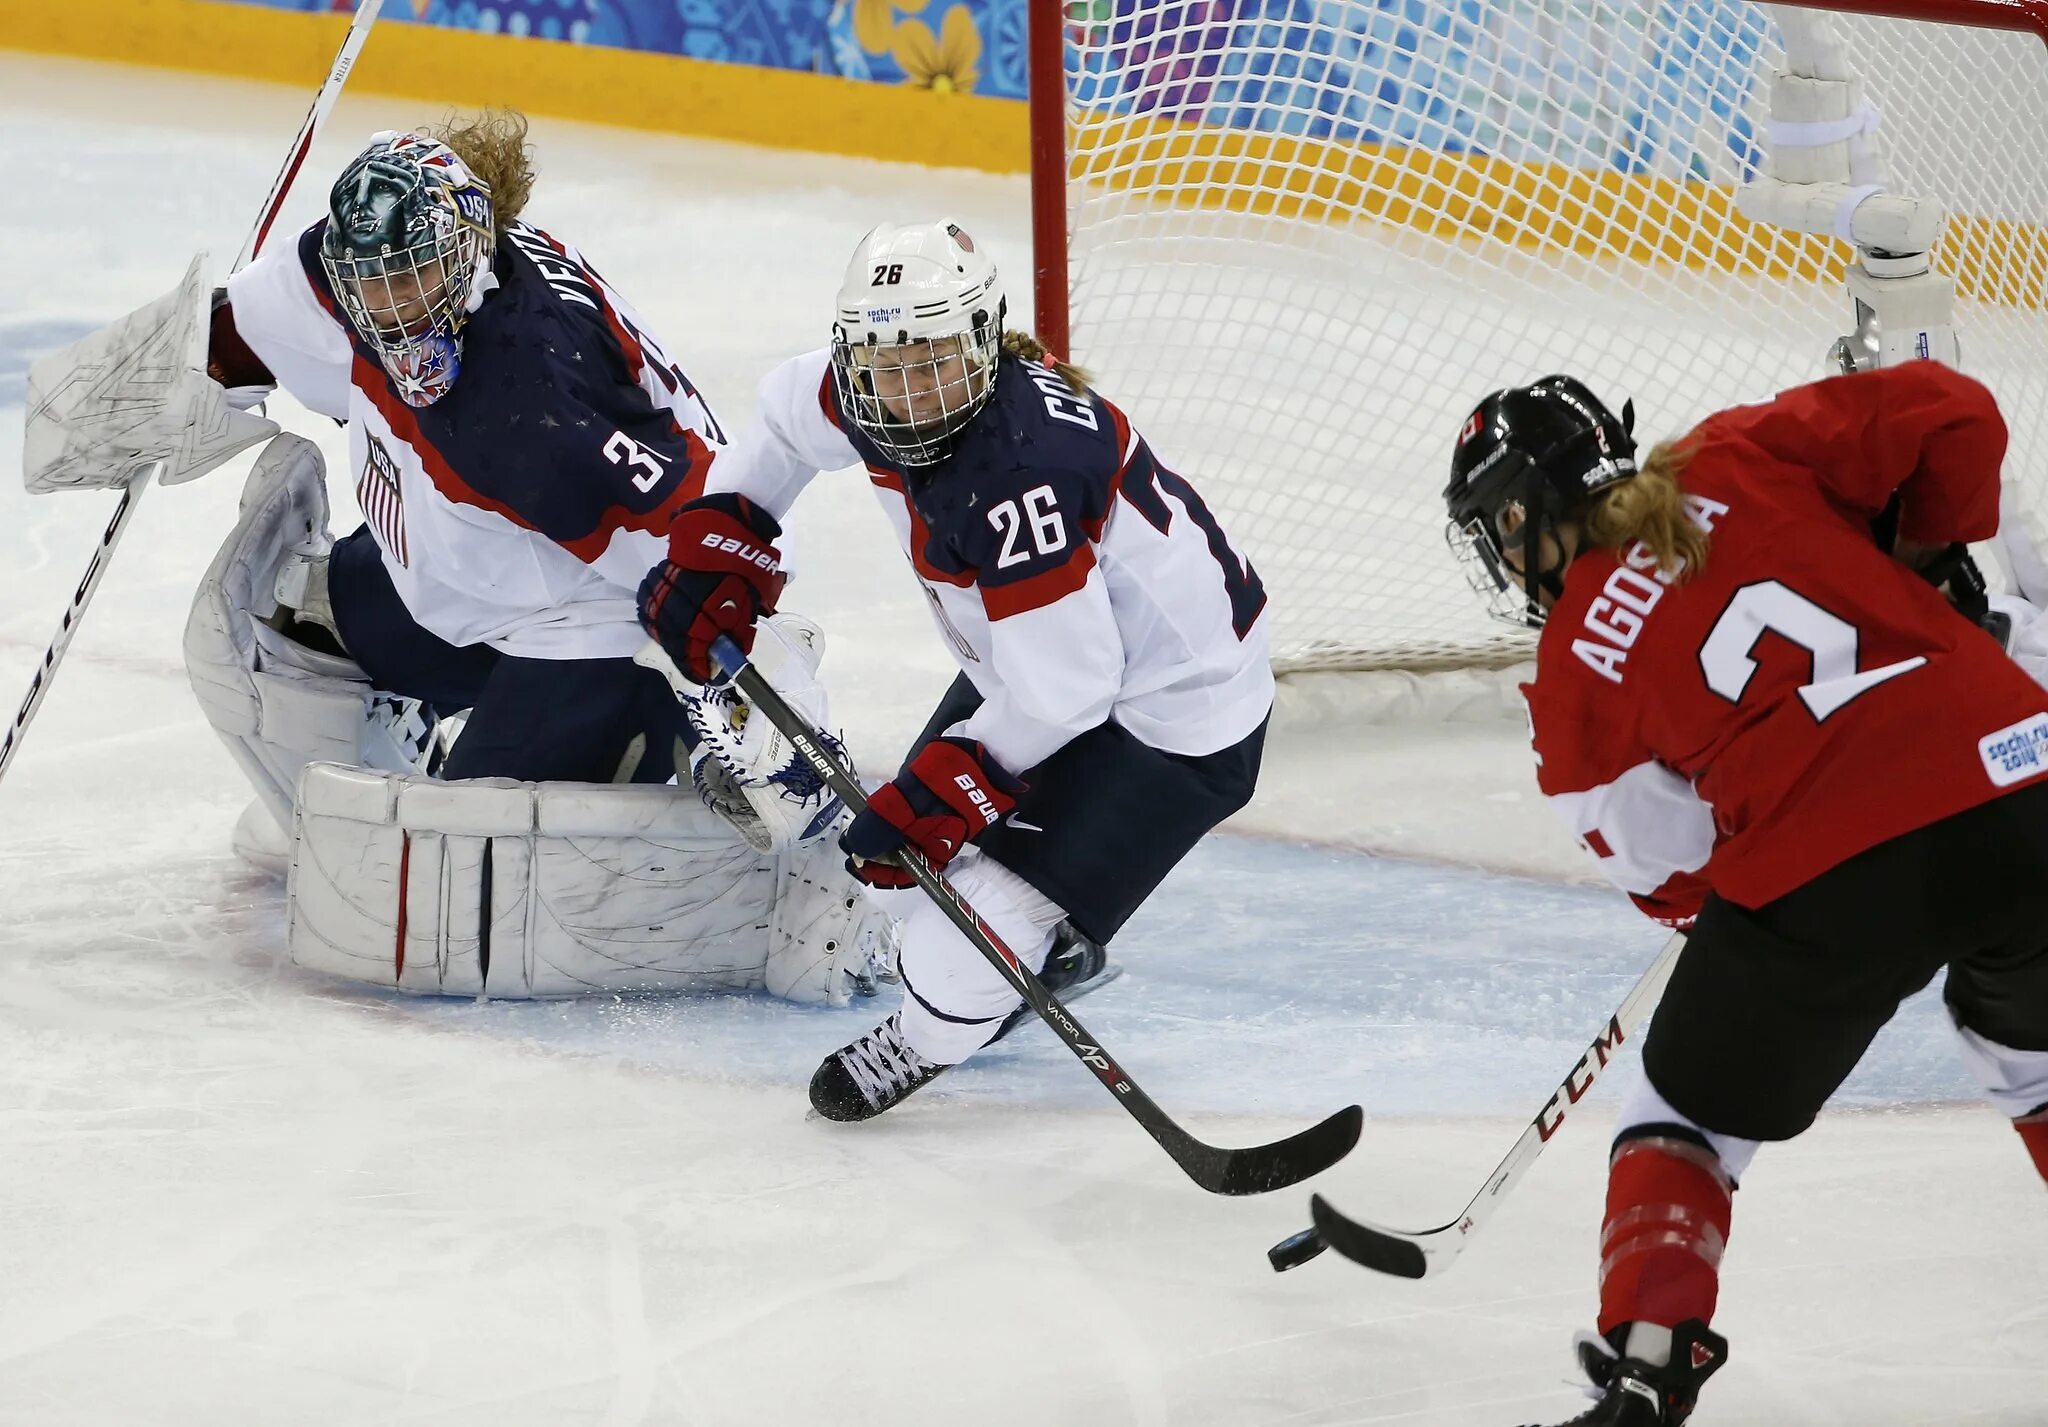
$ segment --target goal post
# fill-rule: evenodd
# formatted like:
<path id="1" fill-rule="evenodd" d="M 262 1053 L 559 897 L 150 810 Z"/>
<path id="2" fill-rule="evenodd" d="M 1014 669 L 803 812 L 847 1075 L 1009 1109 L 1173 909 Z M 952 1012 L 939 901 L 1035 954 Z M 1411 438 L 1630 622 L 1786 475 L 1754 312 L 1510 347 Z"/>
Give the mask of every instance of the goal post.
<path id="1" fill-rule="evenodd" d="M 1826 375 L 1829 346 L 1856 324 L 1844 277 L 1858 250 L 1843 238 L 1744 217 L 1741 194 L 1769 174 L 1779 143 L 1813 143 L 1838 131 L 1774 120 L 1771 93 L 1788 45 L 1820 10 L 1872 110 L 1852 141 L 1882 151 L 1882 183 L 1847 186 L 1843 215 L 1878 189 L 1940 206 L 1932 267 L 1952 279 L 1963 366 L 1996 391 L 2014 435 L 2006 479 L 2040 545 L 2048 538 L 2048 0 L 1831 0 L 1790 18 L 1743 0 L 1049 0 L 1031 5 L 1035 322 L 1050 347 L 1081 364 L 1224 515 L 1273 592 L 1278 669 L 1487 669 L 1528 658 L 1530 635 L 1489 621 L 1444 548 L 1441 497 L 1456 420 L 1486 391 L 1564 369 L 1585 377 L 1614 407 L 1633 397 L 1642 439 L 1676 434 L 1711 411 Z"/>

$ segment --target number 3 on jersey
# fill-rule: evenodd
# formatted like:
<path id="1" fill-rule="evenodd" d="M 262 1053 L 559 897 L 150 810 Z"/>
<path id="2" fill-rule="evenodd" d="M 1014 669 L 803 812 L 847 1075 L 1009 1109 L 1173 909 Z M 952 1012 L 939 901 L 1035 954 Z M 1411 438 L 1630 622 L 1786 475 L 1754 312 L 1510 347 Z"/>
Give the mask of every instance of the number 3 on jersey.
<path id="1" fill-rule="evenodd" d="M 1860 637 L 1856 627 L 1773 579 L 1739 589 L 1704 641 L 1697 658 L 1709 689 L 1732 703 L 1739 702 L 1758 666 L 1752 652 L 1765 632 L 1773 632 L 1806 650 L 1812 659 L 1812 680 L 1798 689 L 1799 696 L 1818 723 L 1870 689 L 1927 664 L 1925 656 L 1915 656 L 1866 671 L 1858 671 Z"/>
<path id="2" fill-rule="evenodd" d="M 632 485 L 643 493 L 651 492 L 668 474 L 667 459 L 660 453 L 615 430 L 603 448 L 603 454 L 612 464 L 625 467 L 631 474 Z"/>

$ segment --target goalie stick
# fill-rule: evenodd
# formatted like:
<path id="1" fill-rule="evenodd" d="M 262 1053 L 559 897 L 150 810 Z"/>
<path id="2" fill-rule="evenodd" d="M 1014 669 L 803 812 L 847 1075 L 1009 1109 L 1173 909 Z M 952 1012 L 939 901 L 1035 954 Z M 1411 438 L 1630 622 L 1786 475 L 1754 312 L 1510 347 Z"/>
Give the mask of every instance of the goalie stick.
<path id="1" fill-rule="evenodd" d="M 1245 1148 L 1220 1148 L 1194 1138 L 1153 1101 L 985 923 L 974 910 L 922 856 L 906 848 L 899 860 L 919 886 L 1137 1121 L 1196 1184 L 1215 1194 L 1233 1196 L 1259 1194 L 1293 1186 L 1338 1162 L 1357 1144 L 1362 1128 L 1362 1108 L 1351 1105 L 1306 1130 L 1273 1143 Z M 789 706 L 729 638 L 718 639 L 712 654 L 759 716 L 768 717 L 833 791 L 856 813 L 867 805 L 865 791 L 851 770 L 800 713 Z M 642 657 L 678 680 L 672 662 L 653 645 Z"/>
<path id="2" fill-rule="evenodd" d="M 145 490 L 159 468 L 152 466 L 126 485 L 61 619 L 57 633 L 44 652 L 4 739 L 0 739 L 0 778 L 5 775 L 54 678 L 90 602 Z M 384 0 L 361 0 L 348 31 L 257 216 L 231 271 L 238 271 L 252 259 L 267 236 L 325 118 L 332 109 L 380 11 Z"/>
<path id="3" fill-rule="evenodd" d="M 1309 1202 L 1314 1225 L 1270 1248 L 1268 1258 L 1276 1272 L 1288 1271 L 1333 1247 L 1341 1256 L 1382 1273 L 1417 1279 L 1446 1269 L 1562 1126 L 1568 1107 L 1583 1098 L 1617 1046 L 1637 1033 L 1658 998 L 1686 941 L 1683 932 L 1671 937 L 1620 1006 L 1459 1217 L 1429 1230 L 1412 1231 L 1384 1228 L 1349 1218 L 1317 1194 Z"/>

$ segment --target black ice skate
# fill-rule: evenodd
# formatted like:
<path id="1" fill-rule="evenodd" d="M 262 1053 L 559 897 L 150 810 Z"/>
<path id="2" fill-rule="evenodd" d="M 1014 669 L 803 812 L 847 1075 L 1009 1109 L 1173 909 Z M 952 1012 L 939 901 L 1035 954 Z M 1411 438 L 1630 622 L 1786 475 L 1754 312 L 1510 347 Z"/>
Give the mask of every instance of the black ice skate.
<path id="1" fill-rule="evenodd" d="M 1691 1416 L 1701 1384 L 1727 1360 L 1727 1341 L 1695 1318 L 1673 1328 L 1669 1364 L 1660 1367 L 1619 1353 L 1618 1346 L 1627 1343 L 1631 1325 L 1622 1325 L 1605 1340 L 1585 1334 L 1576 1346 L 1581 1367 L 1593 1385 L 1588 1390 L 1596 1404 L 1560 1427 L 1678 1427 Z"/>
<path id="2" fill-rule="evenodd" d="M 1097 990 L 1123 975 L 1122 965 L 1108 958 L 1105 948 L 1063 921 L 1056 930 L 1054 944 L 1038 977 L 1046 989 L 1063 1002 L 1072 1002 Z M 1007 1016 L 988 1044 L 1001 1040 L 1022 1023 L 1037 1019 L 1035 1012 L 1026 1004 L 1018 1007 Z"/>
<path id="3" fill-rule="evenodd" d="M 900 1012 L 894 1013 L 875 1029 L 825 1059 L 813 1077 L 808 1091 L 812 1108 L 823 1118 L 844 1122 L 865 1120 L 877 1116 L 932 1080 L 947 1067 L 926 1061 L 902 1039 Z"/>

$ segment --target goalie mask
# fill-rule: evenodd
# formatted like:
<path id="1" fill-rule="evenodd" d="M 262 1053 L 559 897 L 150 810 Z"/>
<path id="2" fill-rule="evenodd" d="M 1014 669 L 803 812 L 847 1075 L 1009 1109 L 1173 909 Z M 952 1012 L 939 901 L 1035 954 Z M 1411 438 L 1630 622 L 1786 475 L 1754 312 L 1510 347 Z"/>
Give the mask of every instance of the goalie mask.
<path id="1" fill-rule="evenodd" d="M 861 241 L 841 285 L 832 346 L 832 365 L 839 402 L 861 432 L 890 459 L 906 467 L 931 466 L 947 457 L 960 433 L 988 400 L 994 388 L 1006 303 L 994 263 L 958 224 L 942 221 L 877 227 Z"/>
<path id="2" fill-rule="evenodd" d="M 321 258 L 332 287 L 357 335 L 375 352 L 405 401 L 416 408 L 430 405 L 449 390 L 459 370 L 462 326 L 480 301 L 495 249 L 491 189 L 447 146 L 415 133 L 379 133 L 346 169 L 329 194 L 330 213 L 321 238 Z"/>
<path id="3" fill-rule="evenodd" d="M 1493 616 L 1515 625 L 1541 627 L 1545 616 L 1541 595 L 1560 596 L 1567 557 L 1557 536 L 1558 522 L 1581 514 L 1598 492 L 1636 474 L 1632 402 L 1617 419 L 1587 387 L 1572 377 L 1552 374 L 1528 386 L 1491 392 L 1468 416 L 1459 434 L 1445 496 L 1449 518 L 1447 539 Z M 1547 554 L 1544 536 L 1553 538 Z"/>

